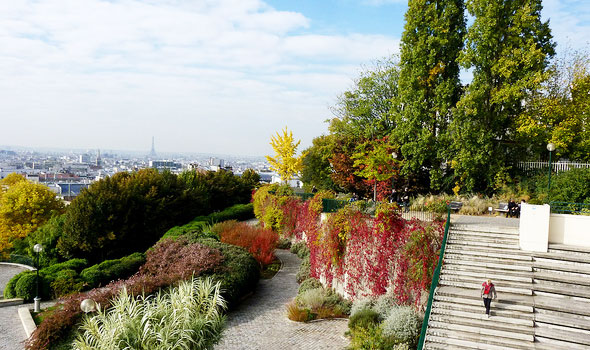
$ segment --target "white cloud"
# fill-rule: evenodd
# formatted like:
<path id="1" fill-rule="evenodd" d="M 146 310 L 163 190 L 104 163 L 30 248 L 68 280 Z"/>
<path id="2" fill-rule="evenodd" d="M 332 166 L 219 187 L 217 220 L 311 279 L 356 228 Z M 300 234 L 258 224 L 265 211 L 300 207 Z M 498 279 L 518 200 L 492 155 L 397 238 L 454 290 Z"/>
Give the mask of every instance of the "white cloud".
<path id="1" fill-rule="evenodd" d="M 128 0 L 109 1 L 93 0 L 24 0 L 3 3 L 0 19 L 0 118 L 8 133 L 3 132 L 2 143 L 19 145 L 134 149 L 145 146 L 151 135 L 156 135 L 161 150 L 231 153 L 261 153 L 268 150 L 268 139 L 273 132 L 287 125 L 307 144 L 327 128 L 323 121 L 331 115 L 328 108 L 339 93 L 348 87 L 360 64 L 398 51 L 398 42 L 395 38 L 379 35 L 313 35 L 311 20 L 299 13 L 275 10 L 259 0 L 216 0 L 198 1 L 184 0 L 150 1 Z M 221 134 L 224 142 L 218 142 Z"/>
<path id="2" fill-rule="evenodd" d="M 545 0 L 543 3 L 543 16 L 544 20 L 549 19 L 552 33 L 557 44 L 557 49 L 558 53 L 562 53 L 569 48 L 578 49 L 588 48 L 590 44 L 588 33 L 590 33 L 590 7 L 587 0 L 571 0 L 567 1 L 559 0 Z"/>

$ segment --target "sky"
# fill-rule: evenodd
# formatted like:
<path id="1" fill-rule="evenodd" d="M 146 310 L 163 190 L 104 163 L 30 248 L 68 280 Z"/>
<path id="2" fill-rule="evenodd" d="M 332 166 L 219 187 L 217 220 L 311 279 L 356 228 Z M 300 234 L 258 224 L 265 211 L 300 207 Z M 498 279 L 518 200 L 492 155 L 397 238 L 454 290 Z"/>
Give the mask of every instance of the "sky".
<path id="1" fill-rule="evenodd" d="M 399 44 L 408 0 L 25 0 L 11 0 L 0 3 L 0 145 L 54 148 L 149 151 L 154 136 L 156 151 L 248 155 L 273 154 L 269 143 L 272 135 L 286 127 L 301 141 L 300 150 L 310 146 L 313 138 L 327 132 L 326 120 L 333 117 L 331 110 L 340 94 L 351 88 L 357 75 L 377 60 L 399 53 Z M 587 48 L 590 29 L 590 0 L 543 0 L 543 19 L 549 19 L 559 54 L 567 48 Z"/>

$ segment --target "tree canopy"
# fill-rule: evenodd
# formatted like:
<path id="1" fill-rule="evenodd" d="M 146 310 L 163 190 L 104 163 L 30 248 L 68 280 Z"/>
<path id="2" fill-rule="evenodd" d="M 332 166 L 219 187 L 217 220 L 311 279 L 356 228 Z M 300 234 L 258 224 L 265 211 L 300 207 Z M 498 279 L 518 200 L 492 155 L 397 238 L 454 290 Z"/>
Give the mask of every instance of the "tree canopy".
<path id="1" fill-rule="evenodd" d="M 61 213 L 64 209 L 63 204 L 49 188 L 43 185 L 32 183 L 26 180 L 20 175 L 13 176 L 9 175 L 3 181 L 3 185 L 9 184 L 0 197 L 0 254 L 6 255 L 15 242 L 21 240 L 46 222 L 54 215 Z"/>
<path id="2" fill-rule="evenodd" d="M 271 166 L 271 169 L 277 172 L 281 178 L 281 180 L 286 182 L 294 178 L 293 177 L 301 172 L 304 155 L 296 156 L 298 147 L 300 143 L 300 141 L 295 142 L 292 132 L 285 127 L 282 134 L 277 133 L 276 135 L 271 137 L 271 141 L 270 143 L 275 153 L 275 157 L 267 156 L 266 157 Z"/>

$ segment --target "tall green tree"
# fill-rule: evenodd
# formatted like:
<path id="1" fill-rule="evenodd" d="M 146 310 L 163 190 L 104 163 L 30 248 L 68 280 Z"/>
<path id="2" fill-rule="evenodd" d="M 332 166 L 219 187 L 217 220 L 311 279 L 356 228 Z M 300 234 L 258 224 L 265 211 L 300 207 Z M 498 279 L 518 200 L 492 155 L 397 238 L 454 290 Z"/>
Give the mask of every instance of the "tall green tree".
<path id="1" fill-rule="evenodd" d="M 330 121 L 330 133 L 339 137 L 353 137 L 357 139 L 367 139 L 380 138 L 388 135 L 395 126 L 398 91 L 399 67 L 394 56 L 382 61 L 376 62 L 375 66 L 362 72 L 352 88 L 341 95 L 332 110 L 336 117 Z"/>
<path id="2" fill-rule="evenodd" d="M 304 151 L 303 166 L 301 180 L 305 185 L 305 186 L 310 188 L 314 187 L 321 190 L 336 190 L 337 188 L 331 176 L 333 172 L 331 163 L 330 162 L 334 148 L 332 135 L 323 135 L 313 139 L 312 145 Z"/>
<path id="3" fill-rule="evenodd" d="M 448 146 L 448 125 L 452 111 L 460 97 L 461 87 L 459 76 L 460 69 L 457 59 L 462 48 L 465 31 L 464 0 L 410 0 L 405 17 L 406 22 L 401 42 L 399 89 L 400 101 L 403 107 L 398 119 L 394 135 L 401 147 L 401 154 L 404 159 L 403 173 L 422 178 L 430 178 L 430 189 L 440 189 L 442 176 L 441 165 L 445 158 Z M 428 174 L 418 174 L 425 171 Z"/>
<path id="4" fill-rule="evenodd" d="M 541 22 L 541 0 L 467 0 L 466 5 L 469 14 L 474 17 L 474 23 L 469 27 L 466 37 L 466 45 L 459 59 L 463 67 L 473 70 L 473 79 L 458 104 L 451 128 L 453 139 L 453 168 L 463 191 L 491 191 L 497 179 L 504 178 L 518 159 L 520 145 L 515 144 L 515 119 L 522 111 L 526 96 L 539 88 L 541 83 L 547 76 L 546 68 L 550 59 L 554 54 L 554 46 L 548 22 Z"/>
<path id="5" fill-rule="evenodd" d="M 590 59 L 586 52 L 575 52 L 567 54 L 554 61 L 550 69 L 551 76 L 543 85 L 543 89 L 531 95 L 526 101 L 525 109 L 517 120 L 517 130 L 520 144 L 527 145 L 528 155 L 532 160 L 537 160 L 547 157 L 546 145 L 549 141 L 557 146 L 554 156 L 559 157 L 564 157 L 575 161 L 590 162 Z"/>

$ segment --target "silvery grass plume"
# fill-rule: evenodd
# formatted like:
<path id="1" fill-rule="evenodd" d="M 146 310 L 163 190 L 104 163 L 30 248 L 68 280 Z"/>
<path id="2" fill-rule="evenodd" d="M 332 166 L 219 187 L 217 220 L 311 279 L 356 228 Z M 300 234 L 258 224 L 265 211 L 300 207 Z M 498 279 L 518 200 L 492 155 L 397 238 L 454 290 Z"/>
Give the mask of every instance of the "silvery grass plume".
<path id="1" fill-rule="evenodd" d="M 86 317 L 80 329 L 80 333 L 72 345 L 75 350 L 114 350 L 141 349 L 152 350 L 211 349 L 220 339 L 225 320 L 221 312 L 226 307 L 226 303 L 220 293 L 220 282 L 214 283 L 211 278 L 195 278 L 182 282 L 176 287 L 171 288 L 168 292 L 159 291 L 156 295 L 133 297 L 124 288 L 113 301 L 112 307 L 107 310 L 99 310 L 94 316 Z"/>

